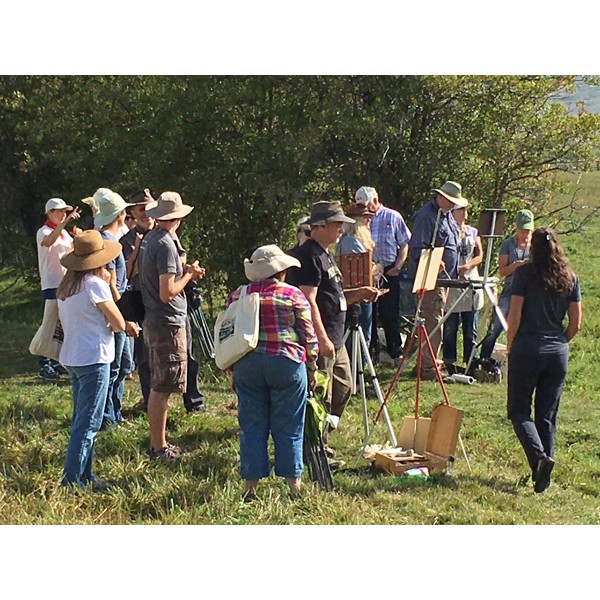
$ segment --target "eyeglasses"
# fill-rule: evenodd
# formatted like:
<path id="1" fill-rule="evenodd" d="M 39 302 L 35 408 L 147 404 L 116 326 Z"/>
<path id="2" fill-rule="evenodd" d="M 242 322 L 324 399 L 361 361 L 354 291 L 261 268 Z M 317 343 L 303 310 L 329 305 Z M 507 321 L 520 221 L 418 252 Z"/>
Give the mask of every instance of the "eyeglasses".
<path id="1" fill-rule="evenodd" d="M 136 220 L 134 219 L 136 218 L 131 215 L 126 215 L 125 219 L 126 221 L 131 220 Z"/>
<path id="2" fill-rule="evenodd" d="M 304 233 L 305 235 L 309 235 L 311 231 L 311 229 L 309 228 L 302 228 L 302 227 L 297 229 L 297 233 Z"/>

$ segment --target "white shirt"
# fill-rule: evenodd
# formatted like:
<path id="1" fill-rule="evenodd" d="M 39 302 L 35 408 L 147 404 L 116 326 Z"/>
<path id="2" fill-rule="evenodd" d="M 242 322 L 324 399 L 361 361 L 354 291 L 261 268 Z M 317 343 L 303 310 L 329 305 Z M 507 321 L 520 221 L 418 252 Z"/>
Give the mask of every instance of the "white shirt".
<path id="1" fill-rule="evenodd" d="M 104 315 L 96 305 L 102 302 L 112 300 L 109 285 L 99 277 L 91 275 L 86 275 L 83 280 L 83 284 L 80 291 L 64 300 L 58 300 L 59 317 L 64 331 L 64 339 L 60 353 L 59 360 L 64 366 L 84 366 L 102 363 L 112 363 L 115 357 L 114 338 L 113 334 Z"/>
<path id="2" fill-rule="evenodd" d="M 60 258 L 73 248 L 73 238 L 63 229 L 60 236 L 51 247 L 44 247 L 41 243 L 45 237 L 52 233 L 53 229 L 44 224 L 37 232 L 36 238 L 37 242 L 38 260 L 38 265 L 40 274 L 42 290 L 48 289 L 57 288 L 64 275 L 66 270 L 60 263 Z"/>

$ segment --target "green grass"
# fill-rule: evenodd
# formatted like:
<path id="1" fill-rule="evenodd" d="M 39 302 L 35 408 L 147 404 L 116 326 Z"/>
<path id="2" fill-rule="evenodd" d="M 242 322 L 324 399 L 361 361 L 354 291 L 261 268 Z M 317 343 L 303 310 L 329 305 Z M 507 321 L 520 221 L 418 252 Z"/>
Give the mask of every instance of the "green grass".
<path id="1" fill-rule="evenodd" d="M 258 502 L 247 506 L 240 502 L 241 484 L 238 472 L 238 434 L 235 400 L 223 375 L 207 363 L 202 366 L 202 387 L 208 401 L 208 412 L 186 416 L 180 397 L 172 396 L 167 424 L 170 441 L 195 447 L 185 460 L 175 464 L 151 463 L 145 453 L 148 443 L 148 418 L 135 407 L 141 398 L 137 381 L 127 382 L 125 403 L 128 425 L 99 434 L 95 463 L 96 474 L 119 485 L 103 495 L 65 490 L 58 485 L 68 439 L 71 402 L 68 383 L 41 384 L 36 380 L 37 362 L 26 350 L 41 315 L 39 292 L 22 282 L 1 293 L 12 280 L 6 270 L 0 276 L 0 315 L 4 342 L 0 347 L 0 524 L 503 524 L 600 524 L 600 406 L 597 401 L 600 377 L 595 361 L 599 355 L 600 323 L 600 278 L 596 272 L 600 257 L 600 224 L 595 220 L 581 232 L 562 239 L 581 281 L 584 301 L 584 326 L 571 348 L 569 373 L 559 414 L 555 468 L 550 489 L 540 496 L 533 492 L 524 455 L 505 415 L 506 385 L 447 385 L 452 404 L 465 411 L 461 434 L 472 468 L 470 473 L 459 447 L 454 465 L 447 474 L 424 481 L 398 481 L 385 474 L 372 471 L 367 460 L 356 461 L 364 439 L 359 397 L 353 398 L 339 430 L 329 440 L 348 465 L 335 474 L 335 492 L 322 493 L 307 484 L 299 500 L 288 499 L 285 483 L 273 476 L 261 482 Z M 415 381 L 402 375 L 389 402 L 390 415 L 397 434 L 403 416 L 413 413 Z M 578 202 L 594 206 L 600 190 L 600 172 L 584 175 Z M 422 415 L 427 415 L 434 404 L 443 400 L 437 385 L 423 384 Z M 377 373 L 385 394 L 395 371 L 381 367 Z M 384 422 L 379 423 L 371 442 L 385 442 Z M 369 400 L 370 417 L 376 413 L 377 401 Z"/>

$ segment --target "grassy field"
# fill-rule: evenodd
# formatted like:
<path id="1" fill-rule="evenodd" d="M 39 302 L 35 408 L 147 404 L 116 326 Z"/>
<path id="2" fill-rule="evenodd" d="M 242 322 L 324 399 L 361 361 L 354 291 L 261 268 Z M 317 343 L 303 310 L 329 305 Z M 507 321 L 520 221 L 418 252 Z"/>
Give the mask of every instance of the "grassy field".
<path id="1" fill-rule="evenodd" d="M 207 363 L 202 367 L 202 388 L 208 400 L 208 412 L 187 417 L 180 398 L 172 396 L 168 422 L 169 440 L 195 448 L 186 459 L 172 465 L 149 461 L 145 453 L 148 446 L 148 419 L 136 407 L 141 397 L 137 380 L 127 382 L 125 402 L 127 425 L 99 434 L 95 466 L 98 476 L 117 483 L 117 488 L 102 494 L 69 491 L 58 486 L 69 434 L 71 402 L 68 380 L 46 385 L 36 380 L 37 362 L 26 350 L 40 318 L 39 291 L 19 281 L 6 292 L 12 276 L 4 271 L 0 285 L 0 323 L 4 342 L 0 347 L 0 524 L 385 524 L 599 524 L 600 518 L 600 406 L 597 400 L 600 377 L 595 361 L 599 354 L 600 326 L 600 278 L 595 271 L 600 259 L 600 221 L 594 220 L 581 232 L 562 239 L 574 267 L 581 278 L 584 303 L 584 326 L 571 348 L 570 369 L 559 415 L 555 468 L 550 489 L 540 496 L 533 492 L 524 455 L 505 415 L 506 385 L 502 384 L 448 385 L 451 402 L 466 413 L 461 433 L 472 469 L 470 473 L 460 451 L 450 472 L 427 481 L 399 480 L 372 470 L 367 460 L 356 461 L 363 442 L 362 415 L 359 399 L 354 397 L 338 431 L 329 441 L 348 465 L 335 474 L 335 492 L 322 494 L 307 484 L 299 500 L 289 499 L 283 482 L 273 477 L 260 483 L 258 503 L 243 505 L 238 470 L 238 435 L 235 399 L 221 373 Z M 401 375 L 388 408 L 397 432 L 403 416 L 413 412 L 415 380 Z M 595 207 L 600 196 L 600 172 L 583 176 L 577 201 Z M 443 399 L 438 385 L 425 382 L 422 403 L 423 415 Z M 395 372 L 383 367 L 377 371 L 385 393 Z M 380 422 L 372 442 L 384 443 L 386 430 Z M 370 399 L 370 415 L 374 416 L 377 402 Z M 556 205 L 571 197 L 572 191 L 555 201 Z"/>

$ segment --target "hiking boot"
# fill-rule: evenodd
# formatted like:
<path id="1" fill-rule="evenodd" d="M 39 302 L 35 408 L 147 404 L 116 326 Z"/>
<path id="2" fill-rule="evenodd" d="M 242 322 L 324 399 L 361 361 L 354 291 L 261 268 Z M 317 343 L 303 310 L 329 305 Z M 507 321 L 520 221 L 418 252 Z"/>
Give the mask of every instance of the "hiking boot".
<path id="1" fill-rule="evenodd" d="M 554 466 L 554 460 L 549 457 L 542 457 L 538 462 L 535 474 L 534 485 L 534 491 L 537 493 L 541 493 L 545 491 L 550 484 L 550 476 Z"/>
<path id="2" fill-rule="evenodd" d="M 111 489 L 115 486 L 104 480 L 100 479 L 94 476 L 91 482 L 91 488 L 92 492 L 103 492 Z"/>
<path id="3" fill-rule="evenodd" d="M 167 461 L 171 461 L 179 459 L 181 454 L 179 447 L 169 444 L 168 442 L 166 446 L 158 450 L 153 450 L 151 447 L 148 451 L 150 458 L 162 460 Z"/>
<path id="4" fill-rule="evenodd" d="M 44 365 L 40 370 L 38 374 L 38 378 L 45 382 L 55 382 L 59 380 L 59 375 L 50 365 Z"/>

